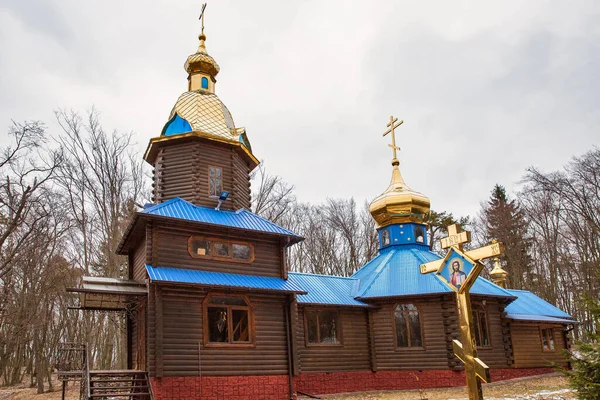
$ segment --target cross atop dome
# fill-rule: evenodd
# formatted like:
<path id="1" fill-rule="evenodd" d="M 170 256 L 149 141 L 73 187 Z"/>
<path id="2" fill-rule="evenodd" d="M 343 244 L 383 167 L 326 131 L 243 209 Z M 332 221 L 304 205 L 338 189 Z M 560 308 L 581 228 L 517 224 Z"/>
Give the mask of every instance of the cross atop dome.
<path id="1" fill-rule="evenodd" d="M 430 210 L 430 200 L 424 195 L 411 189 L 405 182 L 399 170 L 399 161 L 397 157 L 397 151 L 401 148 L 396 144 L 395 131 L 404 121 L 391 116 L 387 125 L 388 129 L 383 133 L 383 137 L 391 133 L 391 144 L 387 145 L 393 150 L 392 171 L 392 179 L 387 189 L 370 204 L 370 212 L 380 227 L 383 227 L 391 224 L 413 222 L 418 223 L 422 223 L 425 216 Z"/>
<path id="2" fill-rule="evenodd" d="M 388 129 L 382 135 L 385 136 L 389 133 L 391 134 L 392 143 L 388 145 L 393 151 L 393 155 L 392 166 L 396 163 L 399 164 L 397 157 L 397 150 L 400 150 L 400 147 L 396 146 L 395 135 L 395 128 L 399 127 L 403 123 L 403 119 L 398 122 L 398 119 L 390 115 L 390 120 L 387 125 Z"/>

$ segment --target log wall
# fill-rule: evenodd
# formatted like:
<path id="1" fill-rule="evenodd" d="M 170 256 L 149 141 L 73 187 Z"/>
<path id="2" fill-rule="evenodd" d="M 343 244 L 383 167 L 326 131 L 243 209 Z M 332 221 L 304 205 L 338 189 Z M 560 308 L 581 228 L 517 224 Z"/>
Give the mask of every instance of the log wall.
<path id="1" fill-rule="evenodd" d="M 424 347 L 420 349 L 408 348 L 396 348 L 394 312 L 397 302 L 380 303 L 380 308 L 372 311 L 372 319 L 374 348 L 378 371 L 385 370 L 413 369 L 448 369 L 446 332 L 444 323 L 441 297 L 432 297 L 427 299 L 404 299 L 401 303 L 411 303 L 417 306 L 421 319 Z"/>
<path id="2" fill-rule="evenodd" d="M 133 274 L 132 279 L 143 282 L 147 279 L 147 274 L 145 266 L 147 262 L 146 245 L 146 240 L 141 240 L 137 245 L 133 251 Z"/>
<path id="3" fill-rule="evenodd" d="M 217 234 L 217 228 L 210 231 L 187 228 L 180 228 L 162 223 L 154 226 L 158 236 L 154 242 L 157 257 L 155 266 L 159 266 L 181 268 L 254 275 L 281 277 L 284 272 L 281 248 L 281 244 L 275 239 L 270 240 L 260 235 L 249 235 L 233 234 L 223 230 L 221 234 Z M 193 258 L 188 251 L 188 240 L 191 235 L 219 238 L 226 240 L 247 242 L 254 246 L 254 261 L 250 263 L 242 263 L 233 260 L 229 261 L 213 260 L 202 258 Z"/>
<path id="4" fill-rule="evenodd" d="M 298 307 L 298 314 L 296 339 L 299 362 L 299 368 L 302 373 L 311 372 L 352 371 L 371 370 L 367 318 L 367 313 L 366 309 L 336 308 L 341 326 L 341 345 L 311 346 L 306 343 L 304 320 L 304 310 L 312 307 Z"/>
<path id="5" fill-rule="evenodd" d="M 549 367 L 554 363 L 566 365 L 566 360 L 564 351 L 567 346 L 565 339 L 564 327 L 557 325 L 541 325 L 537 323 L 517 322 L 513 321 L 510 326 L 511 330 L 513 350 L 514 354 L 514 367 L 520 368 Z M 540 328 L 549 328 L 550 326 L 553 330 L 555 345 L 555 351 L 543 351 L 542 344 L 540 333 Z"/>
<path id="6" fill-rule="evenodd" d="M 148 337 L 149 369 L 150 376 L 216 376 L 249 375 L 279 375 L 288 373 L 288 367 L 285 316 L 284 309 L 287 305 L 287 296 L 267 295 L 248 295 L 253 308 L 255 329 L 255 345 L 248 347 L 217 347 L 205 346 L 202 326 L 203 322 L 202 301 L 209 292 L 200 289 L 169 287 L 162 288 L 152 283 L 150 303 L 155 305 L 148 312 L 149 333 Z M 157 293 L 160 300 L 160 307 L 157 301 Z"/>
<path id="7" fill-rule="evenodd" d="M 222 167 L 223 175 L 223 190 L 229 191 L 229 199 L 222 204 L 221 208 L 227 210 L 243 208 L 250 209 L 250 167 L 239 155 L 232 146 L 225 144 L 207 140 L 194 140 L 196 141 L 166 145 L 160 149 L 155 161 L 153 174 L 154 186 L 153 190 L 154 202 L 160 203 L 176 197 L 180 197 L 197 205 L 209 207 L 215 207 L 217 203 L 216 199 L 210 197 L 209 188 L 209 166 Z"/>

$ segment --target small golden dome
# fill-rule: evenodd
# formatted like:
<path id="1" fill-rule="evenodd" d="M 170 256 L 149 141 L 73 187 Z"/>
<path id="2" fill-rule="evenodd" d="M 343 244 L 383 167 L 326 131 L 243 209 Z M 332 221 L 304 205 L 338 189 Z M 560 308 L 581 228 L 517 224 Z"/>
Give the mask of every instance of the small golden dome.
<path id="1" fill-rule="evenodd" d="M 391 224 L 413 222 L 422 223 L 425 216 L 430 210 L 430 202 L 429 198 L 422 194 L 413 190 L 407 186 L 402 177 L 399 168 L 399 161 L 395 158 L 392 162 L 393 169 L 391 181 L 389 187 L 379 196 L 372 201 L 369 208 L 371 214 L 380 227 L 386 226 Z"/>
<path id="2" fill-rule="evenodd" d="M 202 33 L 199 37 L 200 43 L 197 52 L 189 56 L 186 61 L 184 67 L 188 74 L 201 73 L 205 73 L 209 75 L 213 78 L 219 73 L 220 69 L 219 65 L 216 62 L 207 52 L 205 45 L 206 36 Z"/>

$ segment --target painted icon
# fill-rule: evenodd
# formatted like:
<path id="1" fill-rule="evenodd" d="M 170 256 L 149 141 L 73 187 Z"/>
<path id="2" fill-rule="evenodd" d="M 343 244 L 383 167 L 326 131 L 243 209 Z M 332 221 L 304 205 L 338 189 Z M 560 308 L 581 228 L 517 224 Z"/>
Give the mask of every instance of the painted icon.
<path id="1" fill-rule="evenodd" d="M 453 249 L 449 253 L 440 271 L 438 271 L 438 276 L 449 286 L 455 291 L 459 291 L 469 275 L 475 264 L 469 259 L 464 257 L 462 253 Z"/>

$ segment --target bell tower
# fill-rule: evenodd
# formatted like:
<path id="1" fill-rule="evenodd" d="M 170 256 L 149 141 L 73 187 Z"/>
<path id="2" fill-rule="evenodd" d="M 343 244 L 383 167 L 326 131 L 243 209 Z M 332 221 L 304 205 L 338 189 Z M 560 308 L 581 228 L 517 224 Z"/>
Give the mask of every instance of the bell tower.
<path id="1" fill-rule="evenodd" d="M 160 135 L 150 140 L 144 157 L 147 162 L 153 166 L 153 202 L 159 203 L 178 197 L 200 206 L 217 207 L 217 199 L 222 192 L 229 192 L 228 199 L 221 204 L 221 209 L 236 210 L 240 208 L 250 209 L 251 196 L 250 185 L 250 173 L 260 163 L 254 155 L 244 127 L 237 127 L 230 112 L 215 93 L 216 77 L 220 70 L 219 66 L 206 50 L 206 36 L 204 32 L 204 8 L 201 16 L 202 28 L 197 51 L 187 58 L 184 67 L 188 75 L 188 91 L 181 94 L 176 102 Z"/>

